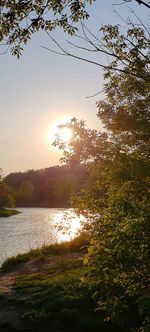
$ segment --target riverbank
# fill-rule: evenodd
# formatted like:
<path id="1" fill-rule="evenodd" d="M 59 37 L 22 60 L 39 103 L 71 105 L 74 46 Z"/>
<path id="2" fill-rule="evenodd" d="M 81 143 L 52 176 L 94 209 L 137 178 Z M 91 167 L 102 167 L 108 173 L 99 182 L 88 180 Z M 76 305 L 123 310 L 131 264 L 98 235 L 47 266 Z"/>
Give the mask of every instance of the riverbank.
<path id="1" fill-rule="evenodd" d="M 82 279 L 86 271 L 86 267 L 83 263 L 83 258 L 85 254 L 87 244 L 83 237 L 79 237 L 72 241 L 56 245 L 45 246 L 40 249 L 33 250 L 26 254 L 16 256 L 7 260 L 2 266 L 0 277 L 0 330 L 6 332 L 17 331 L 44 332 L 48 331 L 55 332 L 73 331 L 84 332 L 88 332 L 99 331 L 100 326 L 99 315 L 94 312 L 94 304 L 91 298 L 89 290 L 86 286 L 82 284 Z"/>
<path id="2" fill-rule="evenodd" d="M 0 209 L 0 217 L 9 217 L 13 215 L 15 215 L 21 212 L 18 211 L 13 209 Z"/>

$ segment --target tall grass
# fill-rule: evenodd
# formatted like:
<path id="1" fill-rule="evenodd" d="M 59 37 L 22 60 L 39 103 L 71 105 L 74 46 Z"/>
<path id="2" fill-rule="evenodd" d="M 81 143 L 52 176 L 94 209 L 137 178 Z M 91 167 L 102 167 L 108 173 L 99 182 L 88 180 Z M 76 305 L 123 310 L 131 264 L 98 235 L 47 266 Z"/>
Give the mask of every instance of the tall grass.
<path id="1" fill-rule="evenodd" d="M 84 235 L 80 235 L 74 239 L 73 240 L 61 243 L 58 244 L 58 243 L 47 245 L 42 246 L 35 249 L 31 249 L 29 252 L 10 257 L 11 258 L 6 259 L 2 265 L 1 268 L 1 273 L 9 272 L 10 271 L 15 267 L 30 260 L 31 259 L 37 257 L 44 257 L 42 258 L 52 255 L 60 255 L 64 254 L 68 252 L 81 252 L 84 254 L 86 251 L 87 244 L 87 240 Z"/>

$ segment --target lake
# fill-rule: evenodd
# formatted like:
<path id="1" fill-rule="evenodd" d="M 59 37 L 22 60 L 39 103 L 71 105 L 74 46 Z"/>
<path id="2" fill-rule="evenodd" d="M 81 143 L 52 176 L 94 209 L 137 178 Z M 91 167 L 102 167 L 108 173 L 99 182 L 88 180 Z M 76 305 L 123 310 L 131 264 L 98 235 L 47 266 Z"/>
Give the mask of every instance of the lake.
<path id="1" fill-rule="evenodd" d="M 29 251 L 30 249 L 39 247 L 45 244 L 50 244 L 67 240 L 69 240 L 75 237 L 81 228 L 81 222 L 85 218 L 82 216 L 78 217 L 75 213 L 73 209 L 44 208 L 18 208 L 17 210 L 22 212 L 18 214 L 7 218 L 0 218 L 0 266 L 6 258 L 21 253 Z"/>

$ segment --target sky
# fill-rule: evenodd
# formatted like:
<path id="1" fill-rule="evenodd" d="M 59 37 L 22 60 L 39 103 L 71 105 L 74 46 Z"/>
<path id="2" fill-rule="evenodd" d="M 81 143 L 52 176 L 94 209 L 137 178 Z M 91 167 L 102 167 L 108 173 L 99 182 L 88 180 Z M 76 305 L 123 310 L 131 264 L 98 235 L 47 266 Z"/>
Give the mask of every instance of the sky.
<path id="1" fill-rule="evenodd" d="M 59 165 L 59 160 L 61 156 L 60 152 L 54 149 L 49 138 L 54 126 L 74 117 L 85 120 L 89 128 L 102 129 L 101 124 L 96 116 L 97 110 L 95 105 L 96 101 L 103 97 L 100 93 L 96 98 L 86 98 L 102 90 L 103 84 L 103 73 L 100 68 L 71 58 L 59 56 L 41 47 L 42 46 L 54 48 L 45 32 L 34 35 L 24 50 L 21 59 L 19 60 L 8 53 L 0 56 L 0 167 L 3 171 L 3 176 L 13 172 L 26 171 L 30 169 L 39 169 Z M 87 25 L 90 30 L 98 34 L 98 30 L 102 24 L 110 24 L 123 23 L 119 21 L 119 17 L 115 14 L 112 6 L 113 0 L 97 0 L 94 4 L 88 8 L 90 18 Z M 132 7 L 131 4 L 120 5 L 115 7 L 122 16 L 128 18 L 131 14 L 131 7 L 140 18 L 145 20 L 146 14 L 146 9 L 132 1 Z M 58 42 L 64 43 L 64 39 L 69 39 L 67 35 L 57 30 L 52 34 Z M 98 59 L 102 61 L 101 54 Z"/>

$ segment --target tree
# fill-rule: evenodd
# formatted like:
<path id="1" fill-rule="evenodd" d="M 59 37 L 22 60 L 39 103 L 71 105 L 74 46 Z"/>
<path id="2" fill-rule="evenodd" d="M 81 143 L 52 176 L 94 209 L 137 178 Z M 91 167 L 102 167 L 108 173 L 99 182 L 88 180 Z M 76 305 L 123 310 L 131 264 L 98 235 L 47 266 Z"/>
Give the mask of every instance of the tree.
<path id="1" fill-rule="evenodd" d="M 4 181 L 2 181 L 1 176 L 0 174 L 0 209 L 3 209 L 5 207 L 13 207 L 14 205 L 14 199 L 12 193 L 10 189 Z"/>
<path id="2" fill-rule="evenodd" d="M 61 1 L 53 0 L 42 1 L 24 0 L 20 0 L 16 1 L 1 1 L 0 6 L 0 42 L 6 45 L 6 52 L 9 47 L 11 52 L 11 53 L 20 57 L 23 47 L 31 37 L 32 35 L 40 30 L 51 31 L 57 27 L 61 27 L 63 30 L 71 35 L 77 30 L 76 23 L 82 19 L 88 18 L 88 14 L 85 8 L 87 3 L 91 3 L 95 0 L 86 0 L 83 2 L 79 0 L 59 0 Z"/>
<path id="3" fill-rule="evenodd" d="M 75 160 L 86 163 L 88 175 L 85 186 L 75 200 L 75 204 L 83 213 L 91 215 L 91 225 L 88 229 L 90 240 L 90 245 L 85 260 L 89 266 L 83 282 L 90 286 L 97 310 L 101 313 L 106 325 L 110 324 L 113 330 L 113 322 L 119 331 L 149 331 L 150 327 L 149 313 L 150 307 L 149 281 L 150 269 L 150 249 L 149 245 L 150 229 L 150 207 L 149 203 L 150 191 L 150 90 L 149 67 L 149 51 L 146 46 L 147 40 L 144 35 L 144 31 L 140 28 L 129 29 L 127 33 L 137 43 L 132 50 L 125 51 L 124 46 L 120 48 L 120 43 L 124 45 L 124 38 L 118 31 L 118 27 L 109 27 L 105 29 L 106 33 L 105 37 L 106 45 L 120 52 L 114 63 L 110 64 L 105 76 L 107 80 L 104 87 L 105 93 L 105 98 L 97 103 L 98 111 L 98 116 L 107 132 L 101 133 L 87 129 L 84 122 L 73 119 L 67 126 L 75 131 L 75 140 L 70 143 L 70 152 L 58 137 L 55 143 L 64 150 L 64 160 L 68 163 Z M 121 71 L 114 72 L 114 66 L 117 66 L 122 58 Z M 110 31 L 113 35 L 110 41 Z M 125 59 L 129 60 L 127 64 Z"/>
<path id="4" fill-rule="evenodd" d="M 78 179 L 72 174 L 68 174 L 66 175 L 60 176 L 56 179 L 53 182 L 52 188 L 54 193 L 55 200 L 56 200 L 58 205 L 63 207 L 66 206 L 70 205 L 70 202 L 72 197 L 75 193 L 76 192 L 78 187 L 79 187 Z"/>
<path id="5" fill-rule="evenodd" d="M 87 3 L 91 4 L 96 0 L 87 0 L 83 1 L 77 0 L 49 0 L 45 1 L 21 0 L 11 1 L 5 0 L 0 2 L 0 44 L 6 47 L 3 53 L 6 53 L 9 48 L 11 53 L 19 58 L 21 55 L 24 46 L 31 38 L 33 34 L 38 32 L 38 31 L 42 30 L 48 33 L 55 29 L 58 27 L 62 28 L 64 32 L 66 32 L 71 35 L 74 35 L 77 31 L 77 23 L 80 22 L 89 17 L 89 15 L 86 9 Z M 138 3 L 150 9 L 149 1 L 135 0 Z M 122 0 L 125 2 L 130 2 L 133 0 Z"/>
<path id="6" fill-rule="evenodd" d="M 80 44 L 68 41 L 68 44 L 75 48 L 73 49 L 80 53 L 74 52 L 65 46 L 64 47 L 60 44 L 49 34 L 50 39 L 55 44 L 55 49 L 50 48 L 46 47 L 45 48 L 59 55 L 68 56 L 94 65 L 104 69 L 104 78 L 108 78 L 112 71 L 121 73 L 130 72 L 130 76 L 137 77 L 141 78 L 149 82 L 150 78 L 150 74 L 147 68 L 150 62 L 149 54 L 150 42 L 150 35 L 149 31 L 143 23 L 137 17 L 137 23 L 133 24 L 130 20 L 125 22 L 128 30 L 121 34 L 121 27 L 118 25 L 114 26 L 110 25 L 105 25 L 100 28 L 100 32 L 101 34 L 99 38 L 94 34 L 82 23 L 82 32 L 79 36 L 76 35 L 77 40 L 80 39 Z M 107 56 L 107 60 L 99 61 L 97 55 L 104 54 Z"/>
<path id="7" fill-rule="evenodd" d="M 27 205 L 28 207 L 28 204 L 32 202 L 32 199 L 34 188 L 32 184 L 29 180 L 26 180 L 22 182 L 19 189 L 16 194 L 16 198 L 20 206 L 20 203 L 26 206 Z"/>

